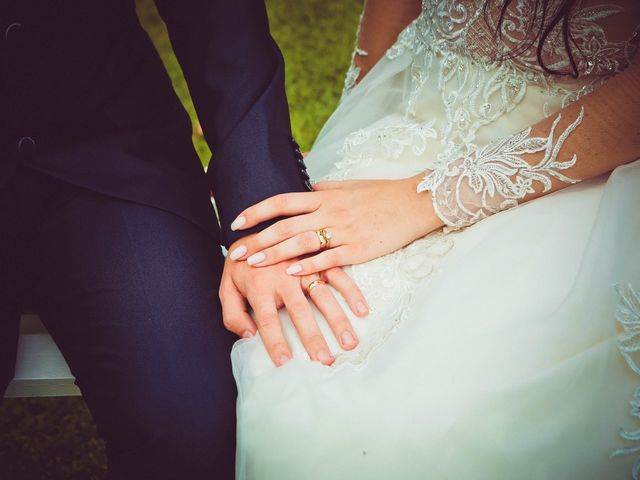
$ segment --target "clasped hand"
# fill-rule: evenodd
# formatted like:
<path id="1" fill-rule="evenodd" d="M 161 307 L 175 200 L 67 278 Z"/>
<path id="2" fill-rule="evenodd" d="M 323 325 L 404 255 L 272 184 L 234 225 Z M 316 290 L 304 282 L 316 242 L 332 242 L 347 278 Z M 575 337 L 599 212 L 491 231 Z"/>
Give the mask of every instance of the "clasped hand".
<path id="1" fill-rule="evenodd" d="M 227 328 L 241 336 L 253 335 L 259 329 L 266 348 L 276 365 L 281 365 L 292 356 L 283 335 L 277 311 L 285 306 L 310 357 L 329 365 L 334 359 L 314 319 L 305 291 L 320 273 L 343 296 L 356 315 L 363 316 L 367 313 L 366 303 L 358 287 L 339 267 L 365 262 L 395 251 L 443 225 L 433 211 L 430 192 L 417 193 L 416 188 L 421 179 L 420 175 L 401 180 L 371 180 L 321 183 L 316 185 L 313 192 L 280 194 L 260 202 L 241 213 L 231 226 L 235 230 L 243 230 L 277 217 L 288 217 L 257 233 L 238 240 L 230 249 L 220 292 L 223 306 L 223 314 Z M 351 350 L 357 345 L 357 337 L 344 313 L 330 290 L 323 287 L 313 289 L 308 295 L 327 320 L 342 347 Z M 255 323 L 247 312 L 245 298 L 254 310 Z M 323 235 L 330 235 L 329 242 Z"/>
<path id="2" fill-rule="evenodd" d="M 288 216 L 250 238 L 241 240 L 229 256 L 236 260 L 246 260 L 252 267 L 267 267 L 284 261 L 292 261 L 287 270 L 290 275 L 304 276 L 341 266 L 366 262 L 396 250 L 442 226 L 440 219 L 434 213 L 429 192 L 417 193 L 416 189 L 422 175 L 399 180 L 369 180 L 334 182 L 323 182 L 316 185 L 313 192 L 281 194 L 262 201 L 242 212 L 232 225 L 239 230 L 252 227 L 264 221 L 282 216 Z M 331 235 L 330 248 L 325 248 L 318 233 L 321 229 Z M 295 261 L 291 260 L 304 255 L 308 257 Z"/>
<path id="3" fill-rule="evenodd" d="M 293 357 L 284 336 L 278 313 L 279 308 L 286 308 L 305 348 L 311 359 L 329 366 L 335 360 L 315 320 L 310 301 L 314 303 L 327 321 L 342 348 L 349 351 L 357 346 L 358 338 L 340 305 L 329 288 L 324 283 L 308 291 L 309 285 L 320 277 L 316 275 L 293 277 L 285 273 L 292 260 L 257 270 L 244 262 L 234 261 L 227 257 L 219 290 L 225 327 L 239 336 L 249 338 L 258 331 L 270 357 L 277 366 L 281 366 Z M 340 293 L 356 315 L 363 318 L 368 312 L 368 308 L 360 290 L 350 277 L 339 268 L 332 268 L 323 273 L 323 279 Z M 251 241 L 254 236 L 248 236 L 238 241 L 231 249 L 237 248 L 238 242 Z M 248 305 L 253 310 L 253 319 L 248 311 Z"/>

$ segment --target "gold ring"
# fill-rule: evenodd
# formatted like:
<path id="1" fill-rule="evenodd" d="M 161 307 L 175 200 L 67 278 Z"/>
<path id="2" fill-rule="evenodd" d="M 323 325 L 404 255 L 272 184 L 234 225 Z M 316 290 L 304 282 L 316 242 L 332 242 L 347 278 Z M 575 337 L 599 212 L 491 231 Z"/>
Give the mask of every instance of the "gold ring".
<path id="1" fill-rule="evenodd" d="M 313 289 L 318 286 L 326 284 L 326 280 L 325 282 L 322 278 L 317 278 L 317 279 L 313 281 L 308 285 L 306 289 L 308 294 L 310 294 L 312 290 Z"/>
<path id="2" fill-rule="evenodd" d="M 320 244 L 320 250 L 324 250 L 330 248 L 331 243 L 332 235 L 329 231 L 323 228 L 323 229 L 318 230 L 315 232 L 318 237 Z"/>

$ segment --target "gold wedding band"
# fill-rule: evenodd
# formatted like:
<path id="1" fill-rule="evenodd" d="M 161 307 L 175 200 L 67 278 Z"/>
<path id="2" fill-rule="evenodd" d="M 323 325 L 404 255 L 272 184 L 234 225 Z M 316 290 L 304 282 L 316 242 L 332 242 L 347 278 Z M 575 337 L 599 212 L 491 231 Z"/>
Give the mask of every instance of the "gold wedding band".
<path id="1" fill-rule="evenodd" d="M 331 243 L 332 235 L 328 230 L 324 229 L 320 229 L 315 232 L 318 237 L 320 244 L 320 250 L 324 250 L 330 248 Z"/>
<path id="2" fill-rule="evenodd" d="M 310 294 L 313 289 L 317 286 L 327 284 L 325 283 L 327 282 L 320 278 L 318 278 L 310 283 L 307 287 L 306 289 L 308 294 Z"/>

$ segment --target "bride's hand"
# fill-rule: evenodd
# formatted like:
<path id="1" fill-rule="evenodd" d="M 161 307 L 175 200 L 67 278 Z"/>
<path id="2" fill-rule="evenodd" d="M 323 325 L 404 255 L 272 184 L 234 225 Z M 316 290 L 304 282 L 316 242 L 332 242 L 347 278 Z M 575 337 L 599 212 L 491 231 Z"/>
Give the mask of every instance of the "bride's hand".
<path id="1" fill-rule="evenodd" d="M 247 229 L 267 220 L 283 216 L 288 216 L 244 242 L 240 242 L 230 255 L 233 260 L 245 260 L 254 267 L 267 266 L 305 255 L 311 255 L 287 267 L 287 273 L 295 275 L 305 275 L 326 270 L 332 267 L 362 263 L 394 251 L 442 226 L 442 222 L 433 211 L 430 192 L 416 193 L 422 174 L 401 180 L 367 180 L 336 182 L 323 182 L 316 185 L 313 192 L 281 194 L 262 201 L 242 212 L 231 226 L 236 230 Z M 323 233 L 331 237 L 329 242 L 324 242 Z"/>

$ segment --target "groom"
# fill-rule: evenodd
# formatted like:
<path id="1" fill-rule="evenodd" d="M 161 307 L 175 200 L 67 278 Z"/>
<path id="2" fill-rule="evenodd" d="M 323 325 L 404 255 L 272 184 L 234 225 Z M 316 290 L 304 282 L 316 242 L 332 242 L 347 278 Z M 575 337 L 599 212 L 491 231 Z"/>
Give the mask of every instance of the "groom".
<path id="1" fill-rule="evenodd" d="M 235 392 L 228 354 L 234 338 L 222 325 L 218 293 L 223 261 L 219 244 L 230 245 L 239 237 L 229 229 L 232 219 L 247 206 L 277 193 L 309 189 L 307 173 L 290 131 L 282 56 L 269 34 L 265 9 L 260 0 L 157 0 L 214 157 L 205 177 L 191 142 L 191 126 L 151 42 L 138 23 L 133 0 L 93 1 L 2 0 L 0 7 L 1 80 L 0 135 L 0 392 L 13 377 L 19 317 L 26 307 L 36 310 L 63 352 L 107 445 L 111 479 L 232 479 L 234 467 Z M 256 271 L 251 281 L 266 289 L 284 271 L 273 266 Z M 210 190 L 215 194 L 222 227 L 218 227 L 210 201 Z"/>

